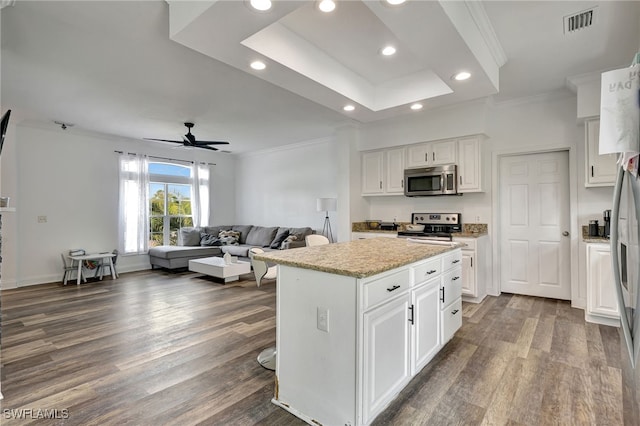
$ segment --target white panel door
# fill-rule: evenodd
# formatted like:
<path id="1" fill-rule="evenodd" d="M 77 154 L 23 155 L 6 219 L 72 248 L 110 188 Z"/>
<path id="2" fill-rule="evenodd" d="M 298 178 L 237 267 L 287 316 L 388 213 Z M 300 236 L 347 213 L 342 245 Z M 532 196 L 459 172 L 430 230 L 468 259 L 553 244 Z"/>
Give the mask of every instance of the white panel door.
<path id="1" fill-rule="evenodd" d="M 570 260 L 569 215 L 568 152 L 558 152 L 502 157 L 500 161 L 500 279 L 501 291 L 505 292 L 570 300 Z"/>

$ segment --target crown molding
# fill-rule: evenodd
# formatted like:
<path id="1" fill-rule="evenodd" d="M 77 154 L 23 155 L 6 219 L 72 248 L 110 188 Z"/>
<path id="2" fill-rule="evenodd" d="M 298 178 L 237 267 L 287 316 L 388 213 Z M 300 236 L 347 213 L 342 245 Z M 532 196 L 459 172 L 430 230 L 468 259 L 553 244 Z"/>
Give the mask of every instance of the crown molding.
<path id="1" fill-rule="evenodd" d="M 236 157 L 241 158 L 246 158 L 279 152 L 292 150 L 320 144 L 331 143 L 334 139 L 331 137 L 325 137 L 294 143 L 285 145 L 271 148 L 268 148 L 251 152 L 247 152 L 235 154 Z"/>
<path id="2" fill-rule="evenodd" d="M 480 33 L 486 44 L 498 67 L 502 67 L 507 61 L 507 56 L 499 41 L 489 18 L 485 10 L 480 1 L 465 1 L 465 4 Z"/>

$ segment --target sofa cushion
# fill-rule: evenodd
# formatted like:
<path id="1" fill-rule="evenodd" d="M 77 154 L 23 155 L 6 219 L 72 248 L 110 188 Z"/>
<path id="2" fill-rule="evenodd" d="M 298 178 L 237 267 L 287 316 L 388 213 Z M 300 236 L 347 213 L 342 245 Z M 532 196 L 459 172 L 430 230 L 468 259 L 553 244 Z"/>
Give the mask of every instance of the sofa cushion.
<path id="1" fill-rule="evenodd" d="M 246 239 L 248 234 L 252 227 L 252 225 L 233 225 L 231 228 L 232 230 L 240 232 L 240 236 L 239 243 L 242 244 L 246 244 Z"/>
<path id="2" fill-rule="evenodd" d="M 266 247 L 270 246 L 278 230 L 278 227 L 273 227 L 253 226 L 249 232 L 246 239 L 246 244 L 261 247 Z"/>
<path id="3" fill-rule="evenodd" d="M 218 238 L 221 246 L 230 245 L 237 245 L 240 237 L 240 232 L 231 230 L 225 231 L 220 231 Z"/>
<path id="4" fill-rule="evenodd" d="M 192 258 L 214 256 L 221 255 L 220 247 L 182 246 L 170 246 L 167 245 L 163 246 L 157 246 L 149 249 L 149 255 L 155 257 L 166 259 L 172 259 L 186 257 Z"/>
<path id="5" fill-rule="evenodd" d="M 184 227 L 179 229 L 179 234 L 178 245 L 183 246 L 200 246 L 200 232 L 201 232 L 200 228 L 192 227 Z"/>
<path id="6" fill-rule="evenodd" d="M 277 232 L 274 238 L 269 245 L 270 248 L 275 249 L 279 249 L 283 241 L 288 237 L 289 233 L 289 228 L 284 228 L 280 227 Z"/>
<path id="7" fill-rule="evenodd" d="M 218 234 L 210 234 L 202 232 L 200 234 L 201 239 L 200 240 L 200 246 L 220 246 L 221 244 Z"/>
<path id="8" fill-rule="evenodd" d="M 228 253 L 232 256 L 247 257 L 249 257 L 248 252 L 251 247 L 252 246 L 244 245 L 224 245 L 226 246 L 221 246 L 220 249 L 223 253 Z"/>
<path id="9" fill-rule="evenodd" d="M 220 226 L 206 226 L 202 228 L 202 232 L 212 235 L 218 236 L 220 232 L 220 231 L 227 230 L 231 230 L 231 226 L 229 225 L 224 225 Z"/>
<path id="10" fill-rule="evenodd" d="M 308 227 L 303 227 L 305 228 L 290 228 L 289 231 L 289 235 L 294 235 L 296 236 L 296 240 L 301 241 L 305 241 L 305 237 L 308 235 L 312 234 L 313 232 L 312 228 Z"/>

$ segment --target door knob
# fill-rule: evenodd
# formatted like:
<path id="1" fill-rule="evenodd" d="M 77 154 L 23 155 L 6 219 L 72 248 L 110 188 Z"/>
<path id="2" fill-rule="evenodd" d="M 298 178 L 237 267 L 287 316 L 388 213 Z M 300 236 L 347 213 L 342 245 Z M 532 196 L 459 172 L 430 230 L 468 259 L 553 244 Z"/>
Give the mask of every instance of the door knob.
<path id="1" fill-rule="evenodd" d="M 569 232 L 567 231 L 565 231 L 561 234 L 566 237 L 567 236 L 569 236 Z"/>

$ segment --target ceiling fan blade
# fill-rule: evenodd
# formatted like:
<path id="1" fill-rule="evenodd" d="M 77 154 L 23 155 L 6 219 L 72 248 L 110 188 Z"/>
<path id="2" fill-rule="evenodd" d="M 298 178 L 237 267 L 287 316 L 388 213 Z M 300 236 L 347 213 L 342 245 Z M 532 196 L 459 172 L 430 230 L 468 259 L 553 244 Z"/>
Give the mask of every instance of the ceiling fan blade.
<path id="1" fill-rule="evenodd" d="M 191 145 L 195 148 L 209 149 L 210 150 L 218 151 L 218 149 L 214 147 L 212 147 L 205 145 Z"/>
<path id="2" fill-rule="evenodd" d="M 162 139 L 146 138 L 142 138 L 145 140 L 155 141 L 164 142 L 178 143 L 182 144 L 185 142 L 181 141 L 171 140 Z"/>
<path id="3" fill-rule="evenodd" d="M 229 144 L 229 142 L 223 141 L 204 141 L 196 140 L 198 141 L 194 141 L 193 144 L 194 146 L 213 145 L 224 145 Z"/>

